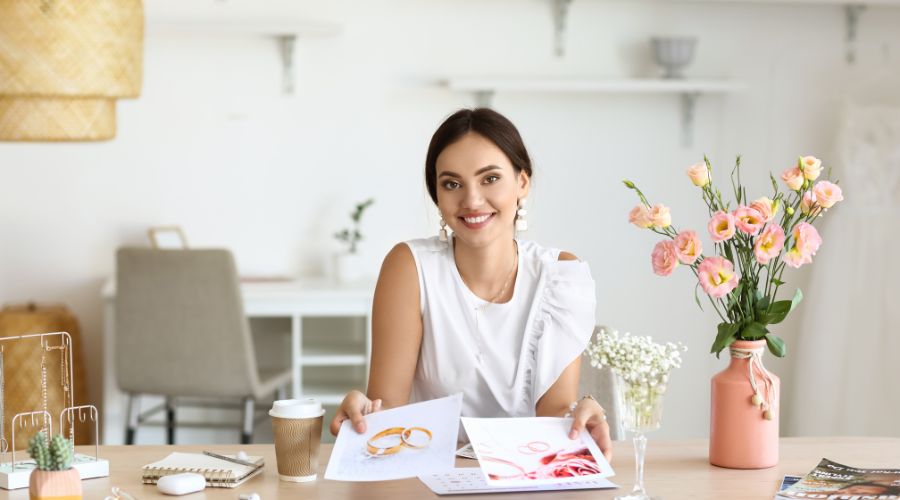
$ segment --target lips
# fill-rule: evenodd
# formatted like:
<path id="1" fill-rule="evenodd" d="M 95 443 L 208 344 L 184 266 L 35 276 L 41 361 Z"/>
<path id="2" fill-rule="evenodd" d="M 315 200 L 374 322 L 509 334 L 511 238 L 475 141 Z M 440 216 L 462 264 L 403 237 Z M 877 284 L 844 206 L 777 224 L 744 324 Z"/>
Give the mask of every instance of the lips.
<path id="1" fill-rule="evenodd" d="M 484 227 L 494 219 L 496 215 L 495 213 L 478 213 L 476 214 L 469 214 L 459 217 L 459 219 L 466 228 L 473 229 L 479 229 Z"/>

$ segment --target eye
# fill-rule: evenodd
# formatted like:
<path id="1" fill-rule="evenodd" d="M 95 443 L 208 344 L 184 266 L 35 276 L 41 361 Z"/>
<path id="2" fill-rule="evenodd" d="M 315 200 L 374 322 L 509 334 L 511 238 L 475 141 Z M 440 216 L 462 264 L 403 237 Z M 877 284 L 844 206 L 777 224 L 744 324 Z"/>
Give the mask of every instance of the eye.
<path id="1" fill-rule="evenodd" d="M 442 185 L 445 189 L 449 190 L 453 190 L 457 189 L 461 186 L 460 185 L 457 181 L 453 180 L 447 180 L 449 181 L 445 181 Z"/>
<path id="2" fill-rule="evenodd" d="M 484 183 L 489 184 L 496 182 L 500 180 L 500 177 L 497 175 L 490 174 L 492 175 L 485 176 Z"/>

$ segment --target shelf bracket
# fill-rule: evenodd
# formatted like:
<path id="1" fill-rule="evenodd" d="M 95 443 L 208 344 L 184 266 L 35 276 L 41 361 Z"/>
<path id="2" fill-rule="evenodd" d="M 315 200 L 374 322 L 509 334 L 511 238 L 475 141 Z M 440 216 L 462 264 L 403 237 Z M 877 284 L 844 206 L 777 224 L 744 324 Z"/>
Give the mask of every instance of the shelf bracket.
<path id="1" fill-rule="evenodd" d="M 847 4 L 844 8 L 846 27 L 846 62 L 851 65 L 855 63 L 856 57 L 856 43 L 858 36 L 858 32 L 859 20 L 861 13 L 865 10 L 866 6 L 862 4 Z"/>
<path id="2" fill-rule="evenodd" d="M 569 8 L 573 0 L 552 0 L 552 5 L 554 26 L 555 34 L 554 33 L 555 55 L 562 58 L 565 54 L 565 38 Z"/>
<path id="3" fill-rule="evenodd" d="M 693 142 L 693 135 L 695 108 L 696 101 L 700 94 L 697 92 L 686 92 L 681 94 L 681 125 L 682 147 L 691 147 Z"/>
<path id="4" fill-rule="evenodd" d="M 282 89 L 285 94 L 293 94 L 295 86 L 294 52 L 297 35 L 280 35 L 277 37 L 279 46 L 281 58 L 283 75 L 282 78 Z"/>
<path id="5" fill-rule="evenodd" d="M 474 95 L 476 107 L 483 108 L 490 108 L 492 104 L 493 99 L 495 92 L 492 90 L 478 90 L 473 93 Z"/>

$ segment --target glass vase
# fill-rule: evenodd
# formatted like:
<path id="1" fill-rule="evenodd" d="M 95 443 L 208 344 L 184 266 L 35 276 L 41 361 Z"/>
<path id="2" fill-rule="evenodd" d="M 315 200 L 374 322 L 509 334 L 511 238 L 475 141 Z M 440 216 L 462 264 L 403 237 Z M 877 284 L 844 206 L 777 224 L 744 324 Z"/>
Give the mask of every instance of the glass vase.
<path id="1" fill-rule="evenodd" d="M 648 500 L 652 498 L 647 493 L 644 486 L 644 463 L 647 440 L 645 433 L 657 430 L 661 422 L 663 397 L 666 389 L 665 384 L 653 382 L 645 383 L 630 382 L 617 375 L 616 386 L 616 394 L 622 414 L 623 425 L 626 430 L 632 433 L 635 455 L 635 484 L 629 495 L 617 496 L 616 500 Z"/>

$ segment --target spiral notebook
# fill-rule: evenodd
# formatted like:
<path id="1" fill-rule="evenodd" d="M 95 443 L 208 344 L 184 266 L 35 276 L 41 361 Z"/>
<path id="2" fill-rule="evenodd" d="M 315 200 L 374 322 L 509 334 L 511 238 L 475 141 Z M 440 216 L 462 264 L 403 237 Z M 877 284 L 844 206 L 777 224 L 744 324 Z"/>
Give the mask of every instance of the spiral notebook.
<path id="1" fill-rule="evenodd" d="M 142 479 L 144 484 L 155 484 L 161 476 L 190 472 L 201 474 L 206 478 L 207 486 L 214 487 L 234 488 L 260 473 L 264 464 L 263 457 L 255 456 L 247 457 L 246 461 L 257 464 L 255 467 L 232 462 L 203 454 L 173 452 L 162 460 L 146 465 L 142 468 Z"/>

